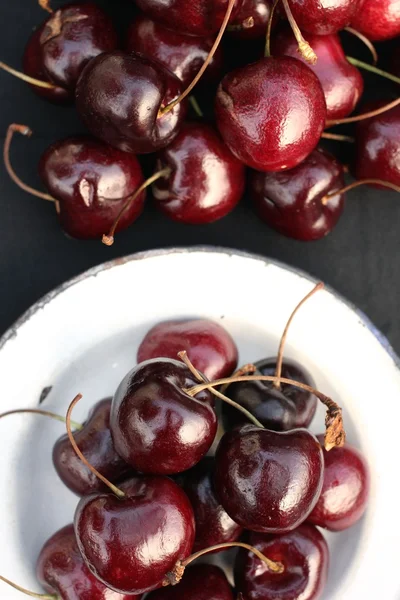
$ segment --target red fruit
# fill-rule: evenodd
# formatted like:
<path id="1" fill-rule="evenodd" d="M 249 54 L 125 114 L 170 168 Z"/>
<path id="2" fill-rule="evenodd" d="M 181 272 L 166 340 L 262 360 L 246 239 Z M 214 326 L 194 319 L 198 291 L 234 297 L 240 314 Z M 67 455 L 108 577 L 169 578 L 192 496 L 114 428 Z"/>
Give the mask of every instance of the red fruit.
<path id="1" fill-rule="evenodd" d="M 236 38 L 246 40 L 253 39 L 257 39 L 266 35 L 267 27 L 271 11 L 272 4 L 271 0 L 243 0 L 242 5 L 240 9 L 232 20 L 229 31 L 232 36 Z M 251 27 L 247 26 L 249 17 L 253 22 Z"/>
<path id="2" fill-rule="evenodd" d="M 351 20 L 357 13 L 359 0 L 329 0 L 329 3 L 324 0 L 289 0 L 289 4 L 295 20 L 302 31 L 320 35 L 325 35 L 335 33 L 343 29 L 350 24 Z M 375 0 L 370 1 L 375 2 Z"/>
<path id="3" fill-rule="evenodd" d="M 147 600 L 233 600 L 233 595 L 232 590 L 222 570 L 214 565 L 202 564 L 191 566 L 185 571 L 182 581 L 177 586 L 164 588 L 153 592 L 147 597 Z"/>
<path id="4" fill-rule="evenodd" d="M 360 9 L 356 11 L 351 23 L 352 27 L 364 34 L 368 38 L 373 41 L 385 40 L 400 36 L 400 4 L 398 0 L 360 0 Z"/>

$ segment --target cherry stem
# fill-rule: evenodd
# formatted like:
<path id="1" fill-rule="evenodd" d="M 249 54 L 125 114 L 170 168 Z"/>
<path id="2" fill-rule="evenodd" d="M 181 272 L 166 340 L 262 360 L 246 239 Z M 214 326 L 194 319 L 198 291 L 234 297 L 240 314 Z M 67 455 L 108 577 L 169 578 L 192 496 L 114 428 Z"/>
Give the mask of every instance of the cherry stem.
<path id="1" fill-rule="evenodd" d="M 324 196 L 321 200 L 322 204 L 327 205 L 330 199 L 336 195 L 345 193 L 349 191 L 362 185 L 380 185 L 393 190 L 400 193 L 400 187 L 390 182 L 372 178 L 370 179 L 366 179 L 358 180 L 338 190 L 329 193 Z"/>
<path id="2" fill-rule="evenodd" d="M 244 414 L 250 421 L 254 423 L 257 427 L 264 428 L 261 422 L 256 419 L 249 411 L 239 404 L 229 398 L 222 393 L 217 390 L 210 388 L 210 392 L 217 397 L 225 402 L 229 404 Z M 191 362 L 185 350 L 180 352 L 178 352 L 178 356 L 185 364 L 197 380 L 203 383 L 208 383 L 206 379 L 197 370 Z"/>
<path id="3" fill-rule="evenodd" d="M 308 42 L 304 38 L 295 20 L 289 5 L 288 0 L 282 0 L 283 5 L 286 13 L 287 18 L 292 29 L 294 35 L 298 44 L 298 50 L 301 55 L 308 63 L 313 64 L 317 62 L 318 58 L 314 51 Z"/>
<path id="4" fill-rule="evenodd" d="M 315 293 L 324 288 L 324 284 L 320 282 L 315 285 L 315 286 L 297 305 L 291 314 L 287 322 L 282 335 L 280 341 L 276 365 L 275 376 L 277 378 L 274 383 L 274 387 L 279 390 L 281 389 L 281 383 L 279 379 L 281 377 L 283 360 L 284 349 L 289 329 L 294 318 L 300 309 Z"/>
<path id="5" fill-rule="evenodd" d="M 65 424 L 66 422 L 66 418 L 62 416 L 52 412 L 44 410 L 38 409 L 15 409 L 17 410 L 12 410 L 0 413 L 0 419 L 11 415 L 28 413 L 29 414 L 36 414 L 48 417 L 61 422 Z M 72 427 L 77 430 L 83 430 L 83 424 L 71 420 L 70 422 Z"/>
<path id="6" fill-rule="evenodd" d="M 50 6 L 50 0 L 38 0 L 39 6 L 51 14 L 53 14 L 54 11 L 53 10 Z"/>
<path id="7" fill-rule="evenodd" d="M 23 190 L 35 196 L 45 200 L 57 203 L 57 200 L 48 194 L 41 192 L 27 185 L 18 177 L 13 168 L 10 161 L 10 148 L 13 137 L 16 132 L 28 137 L 32 136 L 32 131 L 28 126 L 16 124 L 9 125 L 4 143 L 3 152 L 3 158 L 6 170 L 12 180 Z"/>
<path id="8" fill-rule="evenodd" d="M 44 594 L 36 593 L 26 589 L 16 584 L 4 577 L 0 575 L 0 580 L 7 584 L 18 591 L 22 592 L 23 593 L 28 596 L 44 600 L 60 600 L 60 597 L 58 595 Z"/>
<path id="9" fill-rule="evenodd" d="M 192 90 L 201 78 L 211 61 L 220 43 L 228 23 L 236 0 L 229 0 L 228 6 L 226 11 L 225 16 L 217 37 L 205 61 L 196 76 L 183 93 L 181 94 L 173 101 L 166 106 L 160 109 L 158 117 L 161 117 L 172 110 L 173 108 L 189 95 Z"/>
<path id="10" fill-rule="evenodd" d="M 321 138 L 350 143 L 354 143 L 355 142 L 355 138 L 351 136 L 338 134 L 331 133 L 327 132 L 324 132 L 321 134 Z"/>
<path id="11" fill-rule="evenodd" d="M 375 47 L 371 41 L 364 35 L 351 27 L 346 27 L 345 30 L 346 31 L 361 40 L 371 53 L 373 61 L 373 67 L 374 65 L 375 67 L 378 62 L 378 54 Z"/>
<path id="12" fill-rule="evenodd" d="M 192 95 L 189 97 L 189 101 L 194 111 L 198 117 L 202 118 L 205 116 L 204 115 L 201 108 L 194 95 Z"/>
<path id="13" fill-rule="evenodd" d="M 271 51 L 270 47 L 271 41 L 271 37 L 272 25 L 275 12 L 277 5 L 280 0 L 274 0 L 274 1 L 268 21 L 267 27 L 266 40 L 264 55 L 266 57 L 270 57 L 271 55 Z"/>
<path id="14" fill-rule="evenodd" d="M 282 563 L 269 559 L 256 548 L 248 544 L 241 542 L 229 542 L 225 543 L 221 543 L 199 551 L 191 555 L 183 561 L 178 561 L 173 570 L 167 574 L 163 582 L 163 586 L 173 585 L 172 586 L 179 584 L 183 576 L 186 567 L 194 561 L 203 556 L 211 552 L 214 552 L 218 550 L 229 549 L 233 547 L 243 548 L 255 554 L 260 560 L 266 564 L 270 571 L 274 573 L 280 574 L 284 572 L 284 567 Z"/>
<path id="15" fill-rule="evenodd" d="M 326 127 L 330 127 L 338 125 L 362 121 L 377 116 L 386 112 L 399 105 L 400 103 L 400 97 L 395 100 L 377 109 L 358 115 L 346 118 L 334 120 L 330 120 L 326 122 Z"/>
<path id="16" fill-rule="evenodd" d="M 257 367 L 252 363 L 247 363 L 235 371 L 232 375 L 232 377 L 239 377 L 245 375 L 253 374 L 257 371 Z M 228 384 L 221 387 L 221 392 L 224 393 L 229 386 L 229 384 Z"/>
<path id="17" fill-rule="evenodd" d="M 193 396 L 206 389 L 212 390 L 214 386 L 235 383 L 245 381 L 263 381 L 274 382 L 279 379 L 279 382 L 291 385 L 300 389 L 303 389 L 313 394 L 327 407 L 327 411 L 325 419 L 325 425 L 326 429 L 324 447 L 328 451 L 335 447 L 343 447 L 346 437 L 345 431 L 343 426 L 342 411 L 341 407 L 330 398 L 317 390 L 301 382 L 281 377 L 261 375 L 250 375 L 247 376 L 224 378 L 208 383 L 199 384 L 189 389 L 184 390 L 188 395 Z"/>
<path id="18" fill-rule="evenodd" d="M 78 394 L 72 401 L 68 408 L 66 416 L 66 426 L 68 437 L 73 448 L 78 457 L 79 457 L 85 466 L 99 479 L 106 485 L 107 485 L 116 496 L 120 498 L 125 498 L 125 493 L 113 484 L 96 470 L 87 460 L 82 453 L 77 445 L 72 433 L 71 428 L 71 414 L 73 409 L 76 405 L 82 398 L 82 394 Z"/>
<path id="19" fill-rule="evenodd" d="M 134 195 L 130 196 L 118 215 L 110 229 L 109 233 L 103 235 L 102 239 L 102 243 L 108 246 L 113 245 L 115 233 L 119 223 L 121 219 L 126 212 L 130 207 L 137 197 L 148 187 L 153 183 L 159 179 L 170 175 L 171 171 L 170 167 L 167 167 L 159 171 L 154 174 L 141 184 L 133 194 Z"/>
<path id="20" fill-rule="evenodd" d="M 246 18 L 241 22 L 242 23 L 236 24 L 228 25 L 227 30 L 228 31 L 230 32 L 248 30 L 246 29 L 250 29 L 255 26 L 254 25 L 254 17 L 250 16 Z"/>
<path id="21" fill-rule="evenodd" d="M 392 74 L 382 70 L 373 65 L 364 62 L 349 56 L 346 56 L 347 60 L 353 65 L 390 80 L 400 85 L 400 78 Z"/>
<path id="22" fill-rule="evenodd" d="M 0 61 L 0 68 L 19 79 L 24 81 L 32 85 L 43 88 L 48 89 L 55 89 L 58 87 L 53 84 L 49 82 L 44 81 L 33 78 L 11 67 L 4 62 Z"/>

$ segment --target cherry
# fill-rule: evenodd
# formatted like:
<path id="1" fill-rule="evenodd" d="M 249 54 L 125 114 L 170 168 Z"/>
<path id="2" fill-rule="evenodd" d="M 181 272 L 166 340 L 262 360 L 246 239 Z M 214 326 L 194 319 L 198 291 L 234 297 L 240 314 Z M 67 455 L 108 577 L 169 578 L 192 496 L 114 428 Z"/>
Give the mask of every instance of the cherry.
<path id="1" fill-rule="evenodd" d="M 319 79 L 324 92 L 327 108 L 327 118 L 332 119 L 345 117 L 353 111 L 363 92 L 364 84 L 360 71 L 347 60 L 339 38 L 337 34 L 323 35 L 308 34 L 307 39 L 318 58 L 317 63 L 309 65 Z M 272 51 L 275 56 L 290 56 L 306 62 L 298 53 L 298 46 L 291 29 L 287 26 L 275 35 L 272 42 Z"/>
<path id="2" fill-rule="evenodd" d="M 369 471 L 367 463 L 361 453 L 347 442 L 342 448 L 338 448 L 333 452 L 327 452 L 323 449 L 325 467 L 322 491 L 319 499 L 308 519 L 312 524 L 334 531 L 341 531 L 354 525 L 362 516 L 366 508 L 369 491 Z M 323 436 L 317 437 L 322 442 Z"/>
<path id="3" fill-rule="evenodd" d="M 95 404 L 81 430 L 77 431 L 74 435 L 76 442 L 88 461 L 108 479 L 115 483 L 125 476 L 130 470 L 126 463 L 118 456 L 114 448 L 109 427 L 111 403 L 111 398 L 107 398 Z M 80 459 L 76 454 L 69 441 L 68 435 L 66 434 L 58 439 L 53 448 L 53 462 L 58 475 L 68 488 L 78 495 L 84 495 L 99 491 L 106 491 L 106 487 Z"/>
<path id="4" fill-rule="evenodd" d="M 286 57 L 264 58 L 248 66 L 234 70 L 224 77 L 218 89 L 215 107 L 217 125 L 225 142 L 233 153 L 245 164 L 261 171 L 277 171 L 292 168 L 305 159 L 318 143 L 325 124 L 326 114 L 326 106 L 322 87 L 316 75 L 306 66 L 298 60 Z"/>
<path id="5" fill-rule="evenodd" d="M 165 477 L 148 476 L 133 478 L 121 484 L 119 489 L 123 496 L 117 497 L 109 493 L 88 495 L 82 498 L 77 507 L 74 520 L 76 534 L 79 550 L 92 573 L 107 586 L 121 593 L 132 594 L 140 594 L 161 586 L 167 573 L 174 568 L 178 560 L 182 560 L 189 555 L 193 544 L 195 531 L 193 512 L 187 497 L 177 484 Z"/>
<path id="6" fill-rule="evenodd" d="M 183 578 L 177 587 L 167 587 L 150 593 L 146 600 L 234 600 L 232 590 L 222 570 L 217 566 L 205 564 L 191 566 L 186 570 Z"/>
<path id="7" fill-rule="evenodd" d="M 355 15 L 363 11 L 358 9 L 360 0 L 329 0 L 329 4 L 323 0 L 288 0 L 294 18 L 301 31 L 319 35 L 326 35 L 338 32 L 348 26 Z"/>
<path id="8" fill-rule="evenodd" d="M 215 461 L 215 487 L 218 498 L 231 518 L 246 529 L 267 533 L 279 533 L 294 529 L 306 519 L 314 507 L 320 495 L 323 479 L 323 453 L 317 439 L 304 428 L 285 432 L 275 432 L 252 425 L 245 425 L 230 432 L 224 434 L 217 449 Z"/>
<path id="9" fill-rule="evenodd" d="M 194 468 L 181 476 L 183 480 L 182 485 L 190 501 L 194 511 L 196 530 L 196 534 L 193 549 L 196 552 L 203 549 L 223 543 L 236 541 L 242 533 L 242 527 L 233 521 L 226 512 L 218 500 L 215 493 L 213 481 L 214 473 L 214 459 L 211 457 L 206 457 Z"/>
<path id="10" fill-rule="evenodd" d="M 257 533 L 249 533 L 249 541 L 258 549 L 267 553 L 283 563 L 284 571 L 280 574 L 272 573 L 254 556 L 241 549 L 237 556 L 235 567 L 235 582 L 237 587 L 243 594 L 246 600 L 306 600 L 317 600 L 320 596 L 326 583 L 329 563 L 329 551 L 327 543 L 321 533 L 316 528 L 309 524 L 302 524 L 294 531 L 277 536 Z"/>
<path id="11" fill-rule="evenodd" d="M 119 386 L 113 398 L 110 420 L 110 426 L 115 448 L 121 458 L 140 472 L 156 474 L 172 474 L 182 472 L 197 464 L 207 452 L 212 444 L 217 430 L 217 418 L 212 407 L 212 397 L 209 391 L 201 393 L 196 399 L 192 399 L 184 390 L 194 385 L 195 380 L 189 369 L 180 361 L 164 358 L 160 358 L 142 362 L 128 373 Z"/>
<path id="12" fill-rule="evenodd" d="M 185 350 L 190 360 L 198 370 L 210 380 L 231 375 L 237 365 L 238 351 L 233 339 L 227 331 L 217 323 L 206 319 L 191 319 L 187 320 L 172 320 L 159 323 L 149 330 L 138 348 L 137 359 L 139 363 L 153 358 L 164 357 L 175 359 L 180 351 Z"/>
<path id="13" fill-rule="evenodd" d="M 385 40 L 394 38 L 400 35 L 400 6 L 398 0 L 361 0 L 360 5 L 360 10 L 355 12 L 351 22 L 352 27 L 359 31 L 372 41 Z"/>
<path id="14" fill-rule="evenodd" d="M 172 143 L 158 154 L 158 165 L 161 170 L 169 166 L 171 172 L 169 176 L 158 180 L 153 187 L 153 194 L 159 209 L 174 220 L 191 224 L 201 224 L 210 223 L 227 215 L 238 203 L 242 196 L 245 184 L 245 167 L 227 148 L 218 134 L 209 126 L 199 123 L 186 123 Z"/>
<path id="15" fill-rule="evenodd" d="M 243 0 L 241 7 L 232 20 L 229 30 L 232 36 L 236 38 L 245 40 L 254 39 L 265 37 L 268 23 L 271 13 L 271 6 L 272 2 L 269 0 Z"/>
<path id="16" fill-rule="evenodd" d="M 170 0 L 166 2 L 163 0 L 136 0 L 137 6 L 153 19 L 168 27 L 174 31 L 200 36 L 207 36 L 217 32 L 223 21 L 227 8 L 229 0 L 192 0 L 188 3 L 187 0 Z M 234 6 L 231 18 L 233 18 L 240 7 L 242 0 L 236 0 Z"/>
<path id="17" fill-rule="evenodd" d="M 344 209 L 344 193 L 333 194 L 337 190 L 341 190 L 344 184 L 344 174 L 342 165 L 330 154 L 321 148 L 314 150 L 301 164 L 290 170 L 280 173 L 267 173 L 251 172 L 249 180 L 250 192 L 254 207 L 259 217 L 283 235 L 299 240 L 308 241 L 320 239 L 328 234 L 334 227 L 338 221 Z M 328 194 L 332 194 L 327 202 L 324 201 Z"/>
<path id="18" fill-rule="evenodd" d="M 138 15 L 129 27 L 127 36 L 126 51 L 140 53 L 153 60 L 158 60 L 181 80 L 185 86 L 191 82 L 206 59 L 212 47 L 214 39 L 207 37 L 198 37 L 177 33 L 166 28 L 143 15 Z M 212 59 L 205 73 L 204 80 L 215 80 L 219 78 L 222 70 L 222 51 L 219 47 Z"/>

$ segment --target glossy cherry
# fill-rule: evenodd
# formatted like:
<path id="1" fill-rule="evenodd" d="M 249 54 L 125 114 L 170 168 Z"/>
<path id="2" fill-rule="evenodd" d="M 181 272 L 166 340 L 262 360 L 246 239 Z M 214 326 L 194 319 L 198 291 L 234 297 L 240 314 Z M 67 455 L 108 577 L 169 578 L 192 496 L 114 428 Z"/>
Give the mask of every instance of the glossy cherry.
<path id="1" fill-rule="evenodd" d="M 305 159 L 318 143 L 325 124 L 326 114 L 326 106 L 323 90 L 317 77 L 306 65 L 291 57 L 262 58 L 249 66 L 234 70 L 224 77 L 218 89 L 215 106 L 216 119 L 219 130 L 225 142 L 233 153 L 247 165 L 261 171 L 277 171 L 292 168 Z"/>
<path id="2" fill-rule="evenodd" d="M 207 452 L 212 444 L 217 430 L 217 418 L 212 406 L 212 397 L 208 390 L 200 393 L 195 400 L 184 391 L 198 383 L 186 366 L 180 361 L 164 358 L 159 358 L 143 362 L 129 372 L 118 387 L 113 399 L 110 420 L 111 431 L 116 451 L 125 461 L 140 472 L 158 474 L 172 474 L 182 472 L 197 464 Z"/>
<path id="3" fill-rule="evenodd" d="M 185 86 L 190 84 L 208 56 L 214 42 L 214 37 L 200 37 L 177 33 L 142 15 L 138 15 L 128 29 L 126 44 L 127 51 L 140 53 L 151 59 L 159 61 L 179 78 Z M 221 46 L 219 47 L 208 66 L 204 76 L 204 81 L 216 80 L 220 78 L 223 61 Z"/>
<path id="4" fill-rule="evenodd" d="M 361 517 L 365 511 L 368 499 L 370 478 L 368 466 L 364 457 L 356 448 L 347 443 L 341 448 L 336 448 L 330 452 L 323 450 L 324 456 L 324 479 L 321 496 L 307 520 L 315 525 L 334 531 L 342 531 L 354 525 Z M 319 442 L 323 444 L 323 436 L 318 436 Z"/>
<path id="5" fill-rule="evenodd" d="M 300 164 L 291 170 L 280 173 L 269 173 L 251 172 L 249 179 L 249 188 L 254 208 L 260 218 L 276 230 L 284 235 L 298 240 L 307 241 L 316 240 L 324 237 L 332 230 L 337 223 L 344 209 L 344 194 L 333 194 L 325 205 L 322 201 L 325 195 L 333 193 L 344 186 L 344 174 L 342 165 L 330 154 L 323 149 L 319 148 L 314 151 Z"/>
<path id="6" fill-rule="evenodd" d="M 160 589 L 149 594 L 146 600 L 234 600 L 232 589 L 228 582 L 224 573 L 220 568 L 214 565 L 202 564 L 188 567 L 181 581 L 177 586 Z"/>
<path id="7" fill-rule="evenodd" d="M 223 435 L 217 449 L 215 461 L 215 489 L 221 503 L 232 519 L 247 529 L 265 533 L 280 533 L 294 529 L 304 521 L 313 509 L 320 495 L 323 479 L 323 456 L 321 447 L 316 438 L 304 428 L 285 432 L 275 432 L 252 425 L 245 425 Z"/>
<path id="8" fill-rule="evenodd" d="M 158 180 L 153 186 L 153 194 L 158 208 L 166 215 L 174 220 L 191 224 L 204 224 L 213 222 L 227 215 L 238 203 L 242 196 L 245 184 L 245 169 L 243 164 L 231 153 L 215 130 L 209 126 L 202 123 L 186 123 L 172 143 L 158 154 L 158 169 L 169 167 L 172 174 Z"/>
<path id="9" fill-rule="evenodd" d="M 357 179 L 368 178 L 376 178 L 396 184 L 400 186 L 400 166 L 398 158 L 399 154 L 399 146 L 398 142 L 400 134 L 400 105 L 390 110 L 377 116 L 362 121 L 357 124 L 356 135 L 356 156 L 354 170 Z M 383 103 L 376 103 L 373 105 L 369 105 L 367 109 L 376 108 Z"/>
<path id="10" fill-rule="evenodd" d="M 25 49 L 23 66 L 25 73 L 32 77 L 52 83 L 59 87 L 53 89 L 47 89 L 32 85 L 32 89 L 39 95 L 55 102 L 62 102 L 69 99 L 73 101 L 73 95 L 78 78 L 84 66 L 93 58 L 105 52 L 112 51 L 118 47 L 118 38 L 111 20 L 94 2 L 70 3 L 52 13 L 48 19 L 33 33 Z"/>
<path id="11" fill-rule="evenodd" d="M 114 449 L 109 426 L 111 403 L 111 398 L 107 398 L 95 404 L 81 430 L 75 432 L 74 437 L 80 449 L 89 463 L 93 466 L 106 478 L 115 483 L 121 480 L 131 469 L 119 456 Z M 84 495 L 99 491 L 107 491 L 106 487 L 82 462 L 73 449 L 66 434 L 56 441 L 53 450 L 53 463 L 59 476 L 66 486 L 78 495 Z"/>
<path id="12" fill-rule="evenodd" d="M 56 533 L 46 542 L 41 551 L 37 563 L 37 578 L 47 592 L 59 595 L 62 600 L 140 600 L 141 596 L 120 594 L 111 590 L 98 580 L 89 570 L 79 551 L 73 525 L 71 524 L 63 528 Z"/>
<path id="13" fill-rule="evenodd" d="M 309 524 L 302 524 L 294 531 L 277 536 L 257 533 L 250 533 L 248 542 L 264 553 L 283 564 L 285 570 L 280 574 L 273 573 L 265 567 L 259 559 L 245 550 L 240 549 L 235 563 L 235 584 L 246 600 L 318 600 L 321 596 L 327 579 L 329 563 L 329 551 L 327 543 L 318 529 Z"/>
<path id="14" fill-rule="evenodd" d="M 268 21 L 271 13 L 271 8 L 273 3 L 269 0 L 243 0 L 241 7 L 232 20 L 230 29 L 229 30 L 233 37 L 246 40 L 263 38 L 266 34 Z"/>
<path id="15" fill-rule="evenodd" d="M 319 35 L 326 35 L 338 32 L 348 26 L 355 15 L 359 13 L 358 9 L 359 5 L 364 0 L 330 0 L 327 2 L 324 0 L 289 0 L 289 4 L 295 20 L 301 31 Z"/>
<path id="16" fill-rule="evenodd" d="M 118 487 L 126 495 L 121 499 L 110 493 L 88 495 L 82 498 L 77 506 L 74 522 L 79 549 L 89 568 L 95 576 L 107 586 L 122 593 L 131 594 L 140 594 L 161 586 L 166 574 L 174 568 L 178 560 L 182 560 L 189 556 L 193 544 L 195 531 L 193 512 L 188 499 L 178 485 L 166 477 L 149 476 L 133 478 Z"/>
<path id="17" fill-rule="evenodd" d="M 400 3 L 396 0 L 360 0 L 360 9 L 356 11 L 351 22 L 352 27 L 359 31 L 372 41 L 385 40 L 394 38 L 400 35 Z"/>
<path id="18" fill-rule="evenodd" d="M 182 485 L 192 505 L 195 517 L 196 533 L 193 552 L 207 548 L 218 544 L 237 541 L 242 532 L 242 527 L 233 521 L 226 512 L 220 503 L 216 496 L 214 488 L 214 459 L 211 457 L 206 457 L 195 467 L 181 476 L 183 481 Z"/>
<path id="19" fill-rule="evenodd" d="M 102 54 L 89 62 L 79 78 L 76 90 L 76 104 L 78 112 L 84 123 L 95 136 L 115 147 L 127 152 L 139 153 L 149 153 L 168 145 L 177 134 L 186 111 L 186 101 L 181 102 L 170 111 L 161 115 L 160 110 L 178 97 L 182 91 L 182 84 L 178 78 L 160 63 L 140 55 L 117 51 Z"/>
<path id="20" fill-rule="evenodd" d="M 232 337 L 222 326 L 215 322 L 207 319 L 189 319 L 187 320 L 172 320 L 161 322 L 150 329 L 139 346 L 137 357 L 139 363 L 152 358 L 164 357 L 175 359 L 179 351 L 186 351 L 189 358 L 196 368 L 210 380 L 230 376 L 236 368 L 238 359 L 238 350 Z"/>
<path id="21" fill-rule="evenodd" d="M 340 119 L 346 117 L 353 111 L 363 92 L 364 84 L 360 71 L 347 60 L 339 38 L 337 34 L 322 35 L 307 34 L 307 40 L 318 57 L 316 64 L 308 64 L 320 80 L 324 92 L 327 108 L 327 119 Z M 272 37 L 272 53 L 276 56 L 288 55 L 305 62 L 298 51 L 298 45 L 290 27 L 285 27 Z"/>
<path id="22" fill-rule="evenodd" d="M 228 5 L 228 0 L 192 0 L 189 2 L 186 0 L 170 0 L 166 2 L 163 0 L 136 0 L 136 4 L 142 10 L 151 18 L 161 23 L 174 31 L 200 36 L 207 36 L 217 32 L 222 24 Z M 242 0 L 236 0 L 231 17 L 232 20 L 240 7 Z"/>

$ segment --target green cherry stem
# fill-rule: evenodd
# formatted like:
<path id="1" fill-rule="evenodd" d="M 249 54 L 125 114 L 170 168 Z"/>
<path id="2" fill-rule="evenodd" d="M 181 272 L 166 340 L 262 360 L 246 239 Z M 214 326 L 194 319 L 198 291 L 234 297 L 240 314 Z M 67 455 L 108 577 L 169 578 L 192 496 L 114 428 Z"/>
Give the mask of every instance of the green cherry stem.
<path id="1" fill-rule="evenodd" d="M 0 419 L 11 415 L 28 413 L 29 414 L 36 414 L 44 416 L 49 417 L 65 424 L 66 422 L 66 418 L 53 412 L 40 409 L 17 409 L 8 411 L 0 413 Z M 70 423 L 75 430 L 79 430 L 83 429 L 83 424 L 71 420 Z"/>
<path id="2" fill-rule="evenodd" d="M 0 575 L 0 580 L 16 590 L 21 592 L 30 597 L 39 599 L 44 600 L 61 600 L 58 595 L 44 594 L 36 593 L 26 589 L 16 584 L 4 577 Z"/>
<path id="3" fill-rule="evenodd" d="M 375 67 L 378 62 L 378 54 L 375 47 L 369 39 L 361 33 L 351 27 L 347 27 L 343 30 L 346 31 L 356 37 L 367 47 L 371 54 L 373 61 L 373 67 L 374 65 Z"/>
<path id="4" fill-rule="evenodd" d="M 377 116 L 386 112 L 394 108 L 400 104 L 400 97 L 393 101 L 383 106 L 372 111 L 349 117 L 341 119 L 331 120 L 326 121 L 326 127 L 332 127 L 338 125 L 352 123 L 362 121 Z"/>
<path id="5" fill-rule="evenodd" d="M 270 57 L 271 55 L 271 37 L 272 25 L 275 12 L 277 5 L 278 4 L 280 0 L 274 0 L 274 1 L 268 21 L 267 27 L 266 38 L 265 48 L 264 55 L 266 57 Z"/>
<path id="6" fill-rule="evenodd" d="M 352 65 L 365 70 L 390 80 L 400 85 L 400 78 L 392 74 L 382 70 L 373 65 L 364 62 L 349 56 L 346 56 L 347 59 Z"/>

